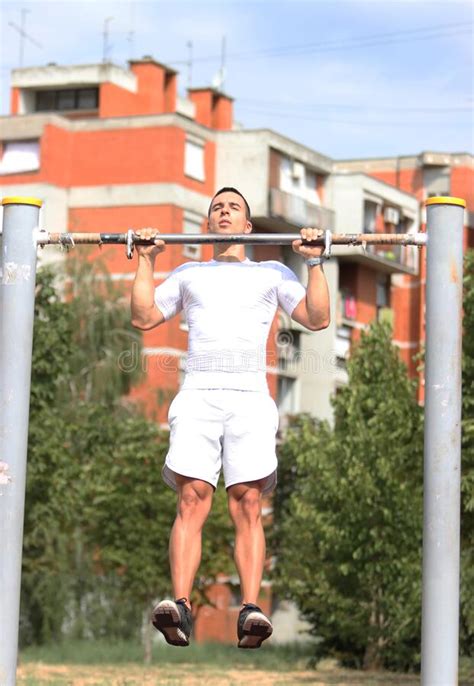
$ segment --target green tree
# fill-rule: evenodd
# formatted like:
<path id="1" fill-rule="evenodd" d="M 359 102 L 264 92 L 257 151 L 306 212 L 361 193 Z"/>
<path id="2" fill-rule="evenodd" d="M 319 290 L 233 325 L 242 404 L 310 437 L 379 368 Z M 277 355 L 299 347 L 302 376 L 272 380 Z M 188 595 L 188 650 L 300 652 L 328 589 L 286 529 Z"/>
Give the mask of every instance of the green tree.
<path id="1" fill-rule="evenodd" d="M 471 591 L 474 587 L 474 250 L 469 250 L 466 254 L 464 269 L 464 292 L 463 305 L 464 309 L 463 332 L 463 375 L 462 390 L 463 394 L 462 413 L 462 458 L 461 555 L 461 645 L 463 651 L 472 655 L 474 650 L 474 595 Z"/>
<path id="2" fill-rule="evenodd" d="M 109 479 L 110 456 L 117 452 L 117 445 L 132 458 L 138 431 L 143 431 L 142 449 L 163 456 L 157 449 L 157 433 L 154 426 L 138 414 L 133 405 L 124 403 L 123 394 L 140 375 L 140 365 L 126 372 L 118 363 L 121 354 L 132 346 L 138 361 L 141 349 L 141 338 L 131 326 L 128 308 L 120 291 L 114 287 L 101 264 L 69 259 L 62 271 L 39 270 L 36 296 L 30 415 L 27 487 L 25 517 L 22 598 L 22 640 L 39 642 L 59 638 L 65 626 L 70 634 L 81 636 L 107 631 L 130 634 L 129 613 L 137 615 L 137 610 L 128 605 L 124 622 L 120 624 L 117 611 L 112 621 L 111 612 L 94 612 L 94 599 L 106 597 L 109 589 L 124 590 L 111 583 L 104 589 L 94 563 L 97 547 L 90 535 L 95 523 L 86 506 L 94 495 L 93 487 L 100 473 L 102 481 Z M 138 605 L 138 615 L 141 621 L 141 609 Z M 105 605 L 111 608 L 111 598 Z"/>
<path id="3" fill-rule="evenodd" d="M 62 390 L 67 403 L 73 407 L 76 400 L 92 401 L 111 406 L 129 393 L 131 389 L 143 376 L 143 371 L 139 363 L 142 345 L 142 335 L 131 325 L 129 299 L 111 278 L 104 263 L 76 257 L 65 262 L 65 293 L 69 307 L 69 314 L 72 324 L 71 344 L 68 377 L 63 379 L 65 386 Z M 125 366 L 120 363 L 124 355 L 128 355 L 134 362 Z"/>
<path id="4" fill-rule="evenodd" d="M 24 532 L 22 585 L 21 638 L 23 642 L 38 642 L 59 636 L 64 618 L 64 608 L 70 590 L 66 549 L 69 545 L 63 529 L 70 512 L 66 498 L 62 504 L 59 494 L 69 480 L 64 478 L 64 469 L 68 468 L 65 458 L 64 437 L 67 430 L 67 424 L 56 404 L 56 398 L 63 379 L 69 372 L 70 343 L 72 331 L 72 324 L 67 305 L 58 298 L 54 284 L 54 274 L 51 269 L 41 269 L 38 274 L 35 307 L 35 324 L 32 366 L 27 483 Z"/>
<path id="5" fill-rule="evenodd" d="M 294 600 L 311 625 L 313 634 L 322 638 L 324 650 L 366 668 L 389 666 L 408 667 L 417 663 L 420 622 L 422 509 L 422 430 L 421 411 L 416 402 L 415 387 L 391 342 L 389 325 L 375 324 L 362 338 L 348 362 L 349 384 L 338 392 L 334 400 L 334 428 L 305 415 L 296 418 L 287 433 L 280 453 L 280 460 L 293 479 L 293 492 L 277 504 L 275 519 L 278 558 L 275 572 L 277 592 Z"/>

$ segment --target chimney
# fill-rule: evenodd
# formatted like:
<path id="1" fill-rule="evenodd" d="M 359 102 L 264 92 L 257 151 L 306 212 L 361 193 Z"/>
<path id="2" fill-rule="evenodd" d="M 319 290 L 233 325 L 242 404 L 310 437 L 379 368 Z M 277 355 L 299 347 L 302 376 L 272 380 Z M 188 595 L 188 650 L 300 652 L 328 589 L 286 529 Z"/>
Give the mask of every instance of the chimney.
<path id="1" fill-rule="evenodd" d="M 209 128 L 220 130 L 228 130 L 232 129 L 233 119 L 233 98 L 232 98 L 213 88 L 194 88 L 188 90 L 188 98 L 195 104 L 196 110 L 195 120 L 199 123 Z"/>
<path id="2" fill-rule="evenodd" d="M 142 102 L 142 114 L 160 114 L 176 111 L 177 77 L 177 72 L 169 67 L 154 60 L 151 56 L 145 55 L 143 58 L 129 61 L 130 69 L 137 76 L 138 85 L 137 98 Z"/>

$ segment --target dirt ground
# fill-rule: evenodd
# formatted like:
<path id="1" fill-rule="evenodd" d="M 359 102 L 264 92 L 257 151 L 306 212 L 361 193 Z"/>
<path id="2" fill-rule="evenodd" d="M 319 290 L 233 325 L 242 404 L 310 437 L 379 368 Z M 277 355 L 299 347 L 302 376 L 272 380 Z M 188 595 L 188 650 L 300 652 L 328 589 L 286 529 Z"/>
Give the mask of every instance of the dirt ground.
<path id="1" fill-rule="evenodd" d="M 323 665 L 316 671 L 305 671 L 279 672 L 245 669 L 236 669 L 224 670 L 207 666 L 203 668 L 197 665 L 153 667 L 146 668 L 135 665 L 103 666 L 46 665 L 41 663 L 30 663 L 20 666 L 18 676 L 18 686 L 181 686 L 248 686 L 411 686 L 419 683 L 419 677 L 384 673 L 362 673 L 338 669 L 331 664 Z"/>

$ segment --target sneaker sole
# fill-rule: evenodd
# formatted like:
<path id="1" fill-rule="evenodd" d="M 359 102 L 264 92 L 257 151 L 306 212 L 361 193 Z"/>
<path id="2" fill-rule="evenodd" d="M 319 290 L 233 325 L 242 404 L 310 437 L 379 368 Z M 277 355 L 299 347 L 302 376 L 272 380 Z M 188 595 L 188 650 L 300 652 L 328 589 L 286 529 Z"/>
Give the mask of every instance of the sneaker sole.
<path id="1" fill-rule="evenodd" d="M 181 620 L 180 614 L 176 604 L 171 601 L 163 601 L 153 610 L 152 621 L 153 626 L 163 634 L 168 644 L 175 646 L 185 647 L 189 645 L 189 641 L 184 632 L 178 627 Z"/>
<path id="2" fill-rule="evenodd" d="M 260 647 L 263 641 L 270 637 L 273 631 L 272 623 L 262 614 L 257 612 L 254 612 L 249 614 L 244 623 L 243 628 L 244 636 L 239 640 L 238 647 L 242 649 L 255 649 Z"/>

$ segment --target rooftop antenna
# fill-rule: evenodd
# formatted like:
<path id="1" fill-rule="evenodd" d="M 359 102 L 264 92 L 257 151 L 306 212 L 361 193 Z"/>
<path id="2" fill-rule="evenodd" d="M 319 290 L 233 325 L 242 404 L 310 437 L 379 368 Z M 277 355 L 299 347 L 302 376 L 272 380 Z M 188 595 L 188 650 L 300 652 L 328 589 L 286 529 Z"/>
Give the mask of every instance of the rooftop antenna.
<path id="1" fill-rule="evenodd" d="M 134 59 L 134 53 L 135 31 L 135 5 L 134 0 L 131 0 L 130 5 L 130 29 L 127 35 L 127 40 L 129 44 L 129 51 L 130 59 Z"/>
<path id="2" fill-rule="evenodd" d="M 225 80 L 226 64 L 226 39 L 225 34 L 222 38 L 221 51 L 221 60 L 220 67 L 212 82 L 212 86 L 217 90 L 223 90 Z"/>
<path id="3" fill-rule="evenodd" d="M 104 20 L 103 39 L 103 58 L 102 60 L 105 64 L 108 60 L 109 53 L 112 47 L 109 43 L 109 24 L 115 17 L 108 17 Z"/>
<path id="4" fill-rule="evenodd" d="M 37 47 L 41 49 L 44 47 L 29 35 L 25 30 L 26 22 L 26 15 L 32 11 L 25 8 L 20 9 L 21 15 L 20 26 L 19 26 L 13 22 L 9 22 L 9 25 L 13 28 L 18 32 L 20 36 L 19 51 L 19 65 L 20 69 L 23 65 L 24 53 L 24 45 L 25 39 L 28 40 Z"/>
<path id="5" fill-rule="evenodd" d="M 188 88 L 191 89 L 192 85 L 192 77 L 193 55 L 193 45 L 192 41 L 187 41 L 186 45 L 188 49 L 188 59 L 187 63 L 188 69 Z"/>

